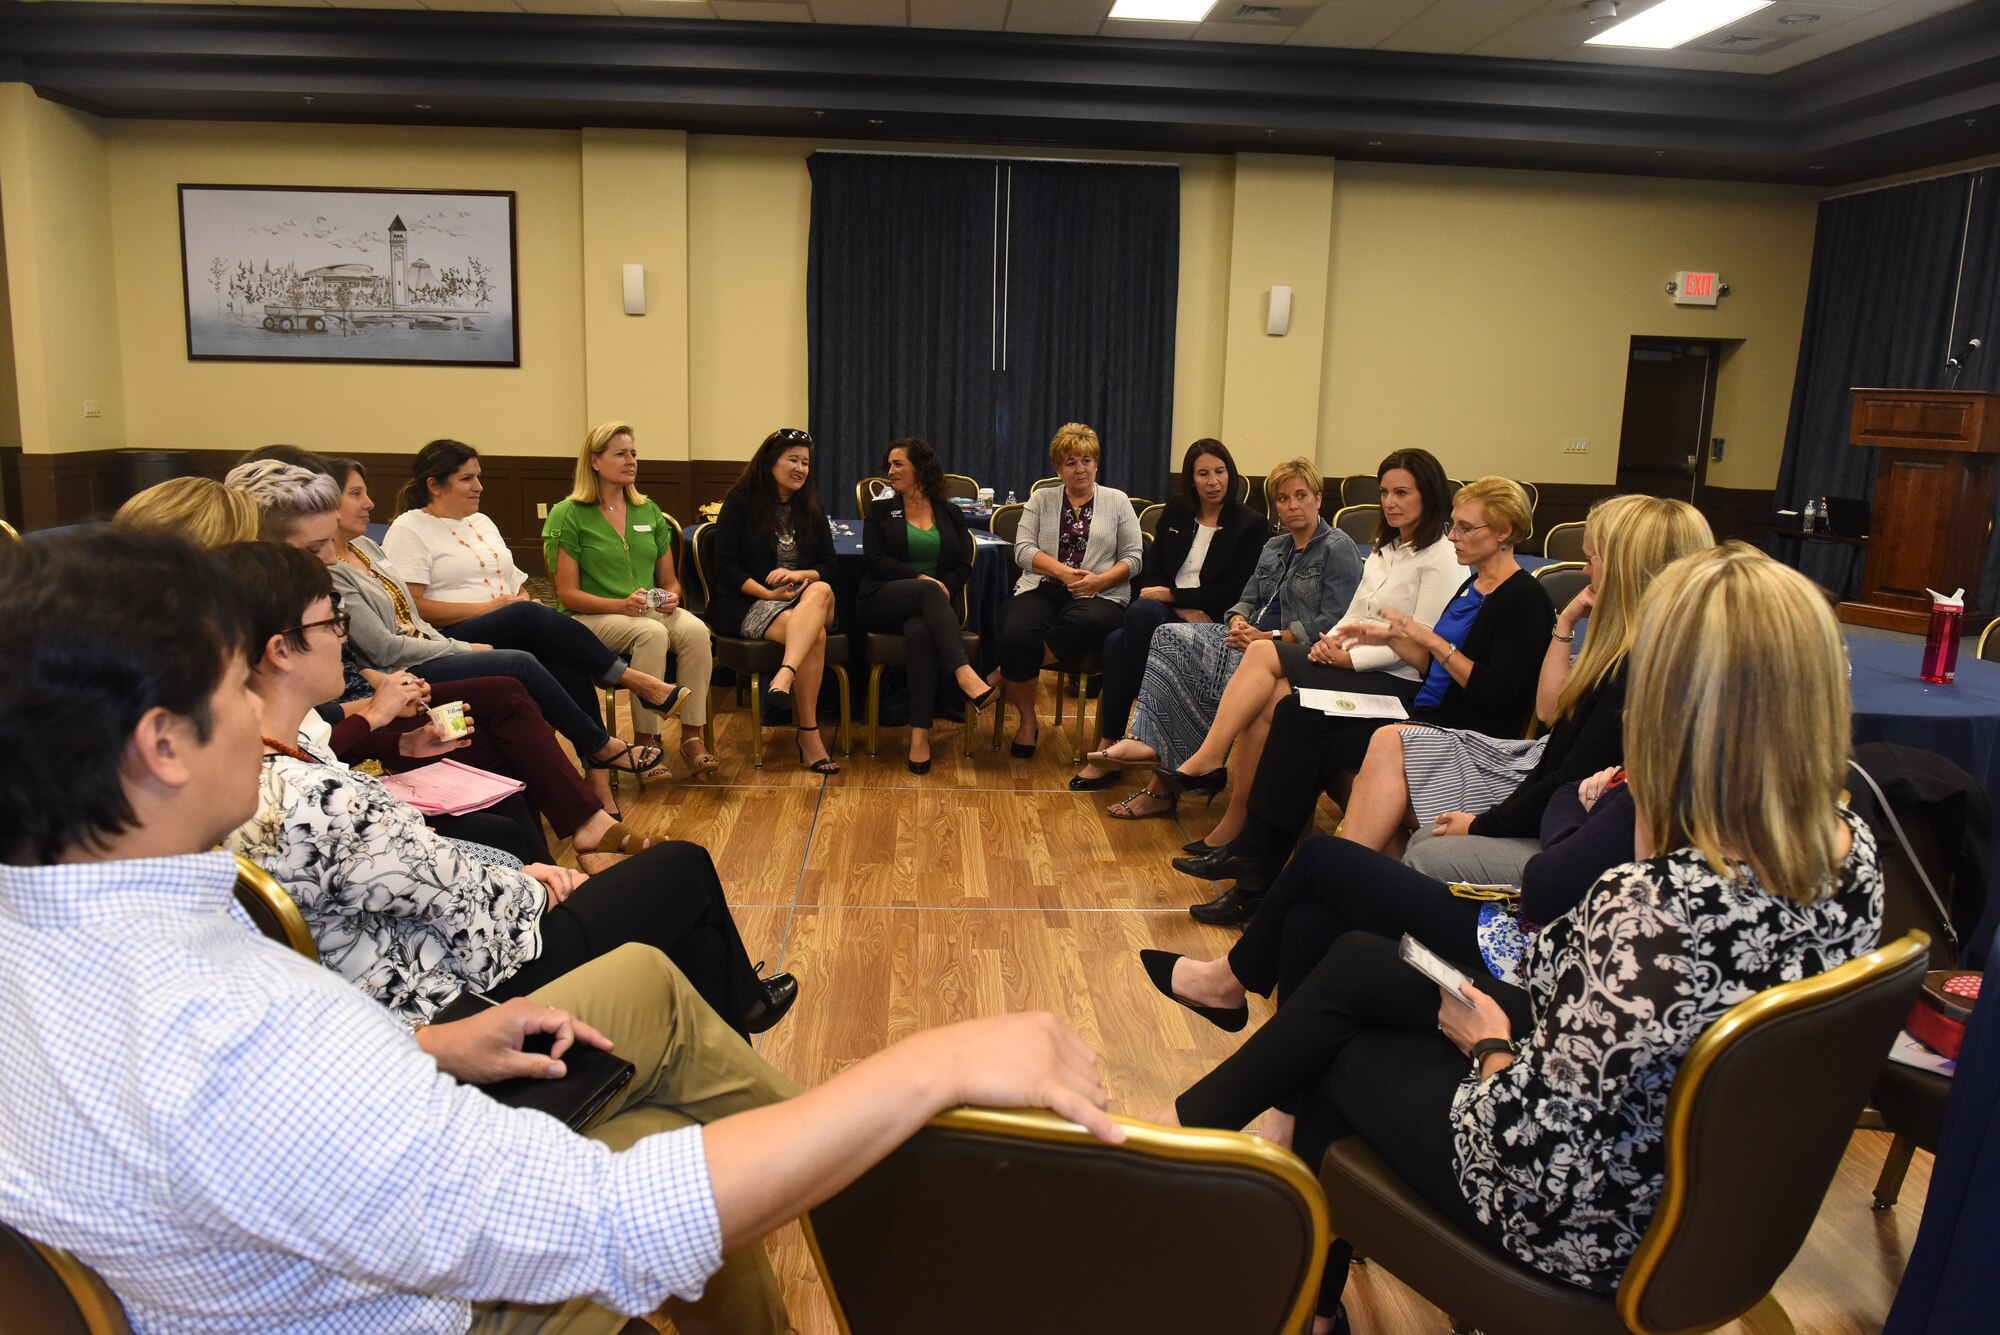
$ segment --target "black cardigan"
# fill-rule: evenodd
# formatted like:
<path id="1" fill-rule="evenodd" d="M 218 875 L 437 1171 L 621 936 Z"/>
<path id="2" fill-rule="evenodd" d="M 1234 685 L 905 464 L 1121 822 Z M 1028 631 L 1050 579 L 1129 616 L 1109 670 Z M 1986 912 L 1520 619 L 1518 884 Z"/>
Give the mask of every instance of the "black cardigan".
<path id="1" fill-rule="evenodd" d="M 1226 610 L 1237 602 L 1254 573 L 1264 542 L 1270 535 L 1268 520 L 1250 507 L 1239 503 L 1227 508 L 1201 566 L 1198 585 L 1188 589 L 1176 589 L 1172 583 L 1192 548 L 1196 526 L 1195 513 L 1179 498 L 1167 500 L 1154 540 L 1147 544 L 1144 565 L 1133 585 L 1135 593 L 1148 587 L 1165 586 L 1172 592 L 1172 605 L 1203 611 L 1215 622 L 1224 621 Z"/>
<path id="2" fill-rule="evenodd" d="M 915 578 L 921 573 L 908 562 L 908 534 L 903 499 L 895 495 L 870 502 L 863 529 L 864 572 L 856 596 L 864 601 L 890 582 Z M 960 598 L 972 572 L 969 532 L 958 507 L 948 501 L 941 505 L 933 504 L 934 525 L 939 539 L 938 566 L 934 576 L 948 588 L 954 608 L 961 607 Z"/>
<path id="3" fill-rule="evenodd" d="M 1556 723 L 1536 764 L 1507 799 L 1473 819 L 1470 834 L 1497 837 L 1537 837 L 1545 808 L 1556 791 L 1623 761 L 1623 713 L 1626 696 L 1625 664 L 1621 661 L 1578 701 L 1572 711 Z"/>
<path id="4" fill-rule="evenodd" d="M 715 527 L 715 569 L 709 595 L 708 622 L 721 634 L 735 636 L 755 598 L 741 590 L 744 581 L 763 583 L 765 576 L 778 567 L 777 534 L 757 531 L 752 524 L 750 496 L 741 485 L 726 494 Z M 811 569 L 831 587 L 835 568 L 835 552 L 830 525 L 823 520 L 816 526 L 797 526 L 796 535 L 799 569 Z"/>
<path id="5" fill-rule="evenodd" d="M 1458 649 L 1474 665 L 1464 685 L 1449 682 L 1437 707 L 1412 712 L 1413 719 L 1503 737 L 1520 737 L 1528 722 L 1541 665 L 1557 613 L 1544 587 L 1525 570 L 1519 570 L 1488 593 Z M 1469 575 L 1466 586 L 1478 577 Z"/>

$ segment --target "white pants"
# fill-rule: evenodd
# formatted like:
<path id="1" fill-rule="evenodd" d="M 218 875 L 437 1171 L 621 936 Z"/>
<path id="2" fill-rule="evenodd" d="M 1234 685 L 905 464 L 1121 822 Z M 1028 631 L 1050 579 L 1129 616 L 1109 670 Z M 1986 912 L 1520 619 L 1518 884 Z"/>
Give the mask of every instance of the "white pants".
<path id="1" fill-rule="evenodd" d="M 671 652 L 678 665 L 673 680 L 689 688 L 692 694 L 678 717 L 690 727 L 702 727 L 707 721 L 709 683 L 712 672 L 712 639 L 707 625 L 684 608 L 677 608 L 670 612 L 650 612 L 640 617 L 621 614 L 578 614 L 575 619 L 590 629 L 609 650 L 626 658 L 634 669 L 665 679 L 665 661 Z M 657 715 L 635 693 L 632 700 L 633 726 L 636 732 L 657 735 L 661 726 Z"/>

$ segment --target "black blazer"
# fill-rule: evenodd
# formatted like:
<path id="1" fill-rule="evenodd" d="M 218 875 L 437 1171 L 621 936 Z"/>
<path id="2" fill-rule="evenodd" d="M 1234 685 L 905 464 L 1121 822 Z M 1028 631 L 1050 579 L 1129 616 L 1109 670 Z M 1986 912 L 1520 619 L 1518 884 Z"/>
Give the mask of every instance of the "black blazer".
<path id="1" fill-rule="evenodd" d="M 1154 540 L 1147 544 L 1144 566 L 1133 584 L 1134 592 L 1161 585 L 1172 590 L 1174 606 L 1200 610 L 1219 623 L 1227 610 L 1238 601 L 1253 574 L 1264 543 L 1270 535 L 1269 521 L 1246 504 L 1229 506 L 1203 560 L 1198 585 L 1188 589 L 1175 589 L 1172 582 L 1192 548 L 1196 526 L 1195 515 L 1183 499 L 1167 500 Z"/>
<path id="2" fill-rule="evenodd" d="M 863 528 L 864 571 L 857 596 L 864 601 L 892 581 L 916 578 L 920 572 L 908 563 L 908 534 L 902 497 L 893 495 L 870 503 Z M 954 608 L 962 606 L 960 599 L 971 574 L 970 534 L 958 507 L 948 502 L 933 506 L 934 523 L 940 545 L 936 578 L 947 586 Z"/>
<path id="3" fill-rule="evenodd" d="M 1470 832 L 1476 836 L 1537 838 L 1546 806 L 1561 787 L 1573 787 L 1588 776 L 1623 761 L 1623 717 L 1626 695 L 1625 663 L 1615 665 L 1594 687 L 1577 701 L 1573 711 L 1555 724 L 1537 762 L 1513 793 L 1496 806 L 1474 817 Z"/>
<path id="4" fill-rule="evenodd" d="M 1414 711 L 1413 718 L 1499 737 L 1520 737 L 1526 727 L 1556 611 L 1543 585 L 1525 570 L 1519 570 L 1488 594 L 1458 648 L 1475 665 L 1463 686 L 1451 681 L 1435 709 Z"/>
<path id="5" fill-rule="evenodd" d="M 741 590 L 745 581 L 760 582 L 778 566 L 777 534 L 756 531 L 751 521 L 751 503 L 747 491 L 739 486 L 726 495 L 715 525 L 714 552 L 715 560 L 707 619 L 720 634 L 735 636 L 754 599 Z M 835 571 L 835 552 L 830 525 L 823 519 L 817 526 L 800 526 L 796 532 L 799 568 L 814 570 L 831 587 Z"/>

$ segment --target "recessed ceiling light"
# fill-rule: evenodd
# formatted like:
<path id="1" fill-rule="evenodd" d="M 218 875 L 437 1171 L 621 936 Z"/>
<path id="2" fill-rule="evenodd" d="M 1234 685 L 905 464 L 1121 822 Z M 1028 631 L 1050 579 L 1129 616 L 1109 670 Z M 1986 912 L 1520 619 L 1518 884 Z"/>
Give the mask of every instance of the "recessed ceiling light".
<path id="1" fill-rule="evenodd" d="M 1116 0 L 1109 13 L 1109 18 L 1144 21 L 1198 23 L 1204 19 L 1216 0 Z"/>
<path id="2" fill-rule="evenodd" d="M 1780 25 L 1793 26 L 1809 24 L 1819 21 L 1821 16 L 1813 13 L 1793 13 L 1781 17 L 1777 20 Z"/>
<path id="3" fill-rule="evenodd" d="M 1662 0 L 1651 8 L 1587 39 L 1588 45 L 1652 49 L 1671 49 L 1769 6 L 1774 0 Z"/>

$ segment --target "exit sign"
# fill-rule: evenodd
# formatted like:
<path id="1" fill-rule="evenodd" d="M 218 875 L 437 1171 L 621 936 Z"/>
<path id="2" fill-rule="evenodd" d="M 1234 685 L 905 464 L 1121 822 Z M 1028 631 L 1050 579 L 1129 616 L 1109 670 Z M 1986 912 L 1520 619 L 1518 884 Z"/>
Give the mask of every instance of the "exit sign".
<path id="1" fill-rule="evenodd" d="M 1681 271 L 1676 274 L 1674 297 L 1675 304 L 1686 305 L 1715 306 L 1718 300 L 1720 284 L 1717 272 L 1699 271 Z"/>

